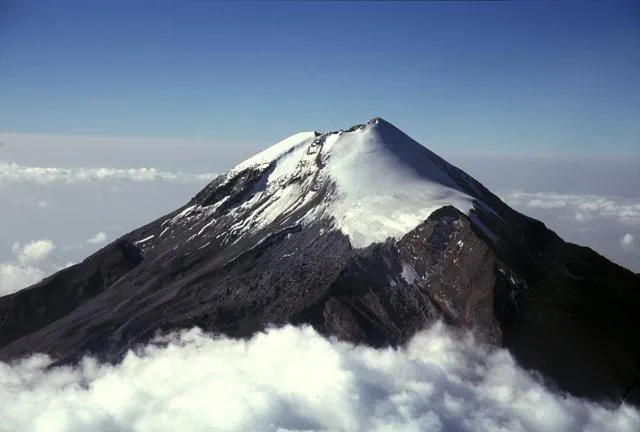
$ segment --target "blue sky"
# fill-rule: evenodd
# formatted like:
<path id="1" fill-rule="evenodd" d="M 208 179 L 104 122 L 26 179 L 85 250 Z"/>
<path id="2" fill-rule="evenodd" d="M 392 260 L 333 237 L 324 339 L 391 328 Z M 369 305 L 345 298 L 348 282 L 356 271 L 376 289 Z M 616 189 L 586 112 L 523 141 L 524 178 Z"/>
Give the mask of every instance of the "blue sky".
<path id="1" fill-rule="evenodd" d="M 357 3 L 162 1 L 22 1 L 0 0 L 0 132 L 126 136 L 178 137 L 265 146 L 299 130 L 333 130 L 380 115 L 428 146 L 441 151 L 468 153 L 640 156 L 640 6 L 631 2 L 599 2 Z"/>

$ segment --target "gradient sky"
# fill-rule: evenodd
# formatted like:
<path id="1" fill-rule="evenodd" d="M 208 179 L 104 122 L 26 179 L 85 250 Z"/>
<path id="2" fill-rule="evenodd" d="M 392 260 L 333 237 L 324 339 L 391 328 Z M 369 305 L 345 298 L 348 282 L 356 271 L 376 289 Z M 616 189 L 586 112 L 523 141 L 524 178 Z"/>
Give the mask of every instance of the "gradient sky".
<path id="1" fill-rule="evenodd" d="M 379 114 L 426 145 L 442 151 L 468 153 L 640 156 L 640 5 L 636 2 L 600 2 L 362 3 L 159 1 L 76 1 L 0 0 L 0 132 L 126 136 L 179 137 L 226 143 L 255 143 L 260 148 L 298 131 L 339 129 Z"/>

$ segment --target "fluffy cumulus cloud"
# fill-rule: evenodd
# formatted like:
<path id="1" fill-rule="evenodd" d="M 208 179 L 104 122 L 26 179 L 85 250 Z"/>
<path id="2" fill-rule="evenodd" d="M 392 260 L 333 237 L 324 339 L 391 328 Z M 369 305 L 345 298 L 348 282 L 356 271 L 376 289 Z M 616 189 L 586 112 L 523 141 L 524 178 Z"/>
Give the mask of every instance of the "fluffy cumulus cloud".
<path id="1" fill-rule="evenodd" d="M 61 268 L 59 267 L 49 268 L 51 263 L 46 261 L 56 247 L 51 240 L 45 239 L 30 242 L 24 245 L 18 242 L 13 245 L 12 250 L 14 255 L 13 259 L 4 262 L 0 262 L 0 296 L 10 294 L 39 281 L 52 271 Z"/>
<path id="2" fill-rule="evenodd" d="M 92 244 L 101 244 L 106 243 L 107 239 L 107 235 L 103 232 L 98 232 L 96 235 L 87 240 L 87 243 Z"/>
<path id="3" fill-rule="evenodd" d="M 503 194 L 504 199 L 511 205 L 527 209 L 548 209 L 557 208 L 568 209 L 568 213 L 578 222 L 582 222 L 598 218 L 605 219 L 612 219 L 633 226 L 640 226 L 640 198 L 629 198 L 588 195 L 559 194 L 550 192 L 539 192 L 535 193 L 515 191 Z"/>
<path id="4" fill-rule="evenodd" d="M 61 432 L 66 431 L 209 431 L 213 430 L 236 431 L 514 431 L 615 431 L 620 432 L 640 430 L 640 412 L 628 406 L 606 408 L 586 401 L 553 393 L 516 365 L 505 350 L 490 351 L 467 337 L 455 337 L 441 324 L 419 334 L 403 349 L 374 349 L 325 339 L 309 328 L 286 327 L 261 333 L 246 341 L 210 337 L 195 329 L 164 337 L 135 353 L 131 353 L 118 366 L 106 366 L 87 358 L 77 367 L 46 370 L 50 360 L 44 356 L 35 356 L 14 364 L 0 364 L 0 416 L 4 430 Z"/>
<path id="5" fill-rule="evenodd" d="M 54 244 L 51 240 L 45 239 L 33 241 L 24 245 L 17 243 L 13 244 L 12 250 L 21 264 L 36 263 L 46 258 L 55 248 Z"/>
<path id="6" fill-rule="evenodd" d="M 39 281 L 45 277 L 46 273 L 40 269 L 33 266 L 10 262 L 2 262 L 0 265 L 0 296 L 10 294 Z"/>
<path id="7" fill-rule="evenodd" d="M 0 163 L 0 182 L 28 182 L 42 185 L 55 182 L 61 182 L 70 183 L 115 180 L 124 180 L 140 182 L 158 181 L 173 182 L 201 182 L 213 179 L 216 175 L 211 173 L 197 174 L 164 171 L 148 167 L 123 169 L 117 168 L 68 168 L 27 166 L 14 163 Z"/>

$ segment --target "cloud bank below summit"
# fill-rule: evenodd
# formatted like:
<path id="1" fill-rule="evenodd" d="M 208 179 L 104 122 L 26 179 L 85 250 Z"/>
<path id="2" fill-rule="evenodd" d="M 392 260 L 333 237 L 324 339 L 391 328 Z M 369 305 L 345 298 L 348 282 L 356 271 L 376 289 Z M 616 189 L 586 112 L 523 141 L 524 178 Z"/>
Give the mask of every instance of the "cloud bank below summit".
<path id="1" fill-rule="evenodd" d="M 14 163 L 8 164 L 0 163 L 0 181 L 13 182 L 32 182 L 38 184 L 45 184 L 55 182 L 64 182 L 68 183 L 115 180 L 179 182 L 201 182 L 213 180 L 215 173 L 193 174 L 178 172 L 161 171 L 155 168 L 144 167 L 123 169 L 99 167 L 95 168 L 62 168 L 25 166 Z"/>
<path id="2" fill-rule="evenodd" d="M 440 323 L 420 333 L 403 349 L 374 349 L 325 339 L 310 328 L 287 326 L 258 334 L 246 341 L 209 336 L 196 329 L 159 337 L 156 342 L 129 354 L 118 366 L 102 365 L 87 357 L 78 367 L 46 370 L 50 360 L 43 356 L 35 356 L 13 364 L 0 364 L 0 390 L 2 427 L 12 430 L 59 432 L 74 431 L 172 431 L 176 430 L 275 431 L 474 431 L 599 432 L 603 431 L 634 432 L 640 429 L 640 412 L 625 405 L 609 408 L 549 391 L 534 377 L 517 366 L 509 353 L 501 349 L 491 351 L 468 336 L 455 335 Z"/>
<path id="3" fill-rule="evenodd" d="M 534 193 L 518 191 L 514 191 L 503 195 L 510 205 L 527 209 L 569 209 L 573 214 L 573 219 L 578 222 L 590 221 L 597 218 L 614 220 L 632 227 L 640 226 L 640 198 L 626 198 L 610 196 L 563 194 L 548 192 L 540 192 Z"/>
<path id="4" fill-rule="evenodd" d="M 210 172 L 175 169 L 171 161 L 205 159 L 194 157 L 193 149 L 200 149 L 195 153 L 212 150 L 187 142 L 179 148 L 165 140 L 68 137 L 0 133 L 5 143 L 0 149 L 0 218 L 4 222 L 0 227 L 0 295 L 9 294 L 37 282 L 52 273 L 84 258 L 111 240 L 177 207 L 216 176 Z M 153 167 L 161 158 L 165 169 Z M 131 168 L 131 163 L 145 166 Z M 114 166 L 98 166 L 109 163 Z"/>
<path id="5" fill-rule="evenodd" d="M 640 237 L 640 197 L 632 198 L 613 196 L 569 194 L 547 192 L 534 192 L 510 191 L 499 194 L 505 202 L 518 211 L 540 220 L 566 240 L 579 244 L 588 246 L 617 263 L 640 273 L 640 249 L 636 244 L 636 239 Z"/>

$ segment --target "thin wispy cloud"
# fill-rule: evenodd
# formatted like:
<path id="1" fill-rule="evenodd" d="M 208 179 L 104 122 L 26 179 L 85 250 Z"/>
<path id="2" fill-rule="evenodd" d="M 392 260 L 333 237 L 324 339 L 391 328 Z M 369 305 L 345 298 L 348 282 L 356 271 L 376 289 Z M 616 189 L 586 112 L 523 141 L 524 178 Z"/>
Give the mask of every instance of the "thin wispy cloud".
<path id="1" fill-rule="evenodd" d="M 625 233 L 625 235 L 621 238 L 620 243 L 623 249 L 627 250 L 631 250 L 635 248 L 635 236 L 629 233 Z"/>
<path id="2" fill-rule="evenodd" d="M 56 182 L 74 183 L 83 182 L 91 182 L 115 180 L 125 180 L 139 182 L 151 182 L 155 181 L 168 182 L 200 182 L 212 180 L 216 175 L 212 173 L 195 174 L 187 173 L 162 171 L 155 168 L 149 168 L 145 167 L 124 169 L 107 167 L 93 168 L 80 167 L 76 168 L 67 168 L 28 166 L 13 163 L 0 163 L 0 182 L 29 182 L 39 184 L 46 184 Z"/>
<path id="3" fill-rule="evenodd" d="M 102 232 L 99 232 L 94 236 L 88 239 L 87 242 L 89 244 L 102 244 L 107 242 L 107 237 L 106 233 Z"/>
<path id="4" fill-rule="evenodd" d="M 550 192 L 532 192 L 513 191 L 502 194 L 506 202 L 513 206 L 528 209 L 535 209 L 564 208 L 569 209 L 574 219 L 578 222 L 582 222 L 596 218 L 611 219 L 633 226 L 640 226 L 640 198 L 625 198 L 609 196 L 561 194 Z"/>
<path id="5" fill-rule="evenodd" d="M 636 247 L 636 240 L 640 235 L 640 197 L 625 197 L 589 194 L 564 194 L 552 192 L 537 192 L 507 191 L 499 194 L 505 202 L 517 210 L 544 222 L 547 226 L 556 232 L 565 240 L 590 247 L 611 260 L 636 272 L 640 271 L 640 248 Z"/>
<path id="6" fill-rule="evenodd" d="M 628 406 L 610 408 L 550 391 L 533 376 L 522 370 L 504 349 L 492 350 L 477 343 L 469 336 L 454 336 L 442 323 L 420 333 L 403 349 L 375 349 L 326 339 L 310 328 L 288 326 L 257 334 L 248 341 L 208 336 L 196 328 L 158 338 L 155 343 L 130 353 L 118 366 L 106 366 L 87 358 L 77 367 L 46 369 L 52 360 L 44 356 L 36 356 L 11 364 L 0 364 L 0 417 L 6 430 L 61 432 L 104 431 L 257 431 L 494 431 L 498 430 L 551 432 L 596 431 L 636 432 L 640 427 L 640 412 Z"/>
<path id="7" fill-rule="evenodd" d="M 0 203 L 0 219 L 4 222 L 0 234 L 0 295 L 10 294 L 26 287 L 55 272 L 67 263 L 80 261 L 113 239 L 142 224 L 177 207 L 210 181 L 214 174 L 183 173 L 178 170 L 99 168 L 45 168 L 29 164 L 4 164 L 0 161 Z M 48 148 L 42 150 L 54 151 Z"/>
<path id="8" fill-rule="evenodd" d="M 172 138 L 142 137 L 113 137 L 18 133 L 5 133 L 0 131 L 0 141 L 4 142 L 5 146 L 0 147 L 0 163 L 10 164 L 15 163 L 21 166 L 34 167 L 57 167 L 61 168 L 90 167 L 130 168 L 151 167 L 164 172 L 199 173 L 222 172 L 268 145 L 270 142 L 246 143 L 229 140 L 219 141 Z"/>

